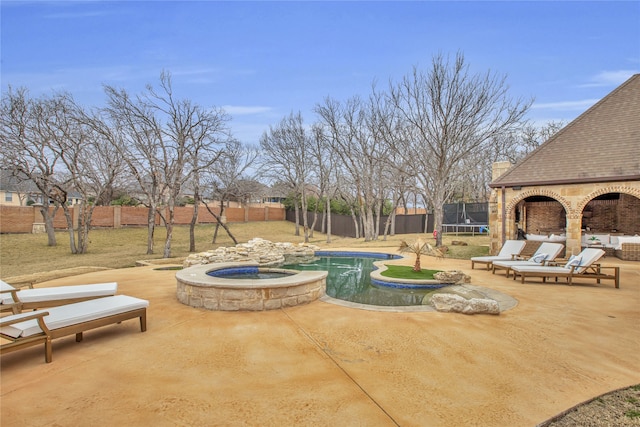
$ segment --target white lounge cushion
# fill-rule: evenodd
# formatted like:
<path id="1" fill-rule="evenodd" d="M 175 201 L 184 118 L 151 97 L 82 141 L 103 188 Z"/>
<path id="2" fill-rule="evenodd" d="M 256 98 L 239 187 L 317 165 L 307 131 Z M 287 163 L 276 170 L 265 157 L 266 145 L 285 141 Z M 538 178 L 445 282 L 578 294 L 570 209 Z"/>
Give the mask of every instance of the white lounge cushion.
<path id="1" fill-rule="evenodd" d="M 506 240 L 498 255 L 490 256 L 471 257 L 472 262 L 485 263 L 490 263 L 497 260 L 512 260 L 514 255 L 520 254 L 526 245 L 526 241 L 522 240 Z"/>
<path id="2" fill-rule="evenodd" d="M 512 260 L 512 256 L 501 256 L 495 255 L 497 256 L 488 256 L 472 257 L 471 260 L 475 262 L 482 263 L 489 263 L 497 261 L 505 261 Z"/>
<path id="3" fill-rule="evenodd" d="M 521 253 L 524 248 L 527 242 L 523 240 L 507 240 L 504 244 L 499 253 L 498 256 L 505 257 L 510 257 L 514 254 L 516 255 Z"/>
<path id="4" fill-rule="evenodd" d="M 125 295 L 117 295 L 115 296 L 106 297 L 45 309 L 50 314 L 44 317 L 45 323 L 49 329 L 53 330 L 126 312 L 148 307 L 149 301 Z M 42 332 L 36 320 L 34 319 L 2 327 L 0 331 L 4 334 L 15 338 L 32 336 Z"/>
<path id="5" fill-rule="evenodd" d="M 565 245 L 561 243 L 551 242 L 543 242 L 536 251 L 534 255 L 538 254 L 543 253 L 547 254 L 545 260 L 549 261 L 554 259 L 559 256 L 562 251 Z"/>
<path id="6" fill-rule="evenodd" d="M 17 292 L 18 297 L 22 302 L 26 303 L 44 301 L 50 301 L 81 298 L 87 298 L 116 295 L 118 283 L 114 282 L 107 283 L 82 285 L 26 289 Z M 11 293 L 3 293 L 0 297 L 0 304 L 10 304 L 14 302 Z"/>
<path id="7" fill-rule="evenodd" d="M 594 263 L 605 254 L 604 250 L 596 248 L 587 248 L 578 254 L 578 255 L 570 257 L 569 262 L 564 266 L 550 266 L 516 265 L 512 266 L 512 270 L 519 272 L 525 272 L 539 273 L 543 272 L 556 273 L 571 273 L 571 268 L 570 263 L 577 263 L 578 268 L 574 269 L 573 273 L 581 273 L 587 269 L 590 265 Z"/>
<path id="8" fill-rule="evenodd" d="M 525 260 L 498 260 L 493 262 L 493 265 L 496 266 L 506 268 L 512 268 L 515 266 L 541 266 L 541 263 L 533 262 L 535 261 Z"/>
<path id="9" fill-rule="evenodd" d="M 0 291 L 6 291 L 15 290 L 16 288 L 1 280 L 0 281 Z"/>

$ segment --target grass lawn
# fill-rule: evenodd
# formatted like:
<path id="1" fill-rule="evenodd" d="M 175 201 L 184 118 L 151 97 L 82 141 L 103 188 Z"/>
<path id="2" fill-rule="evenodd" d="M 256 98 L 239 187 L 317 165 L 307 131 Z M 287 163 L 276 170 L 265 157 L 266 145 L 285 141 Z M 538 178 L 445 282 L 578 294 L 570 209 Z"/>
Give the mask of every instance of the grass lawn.
<path id="1" fill-rule="evenodd" d="M 147 228 L 95 229 L 88 234 L 90 242 L 87 254 L 75 255 L 70 253 L 68 232 L 56 232 L 58 246 L 48 247 L 46 234 L 0 234 L 0 277 L 4 279 L 9 277 L 85 266 L 115 268 L 134 267 L 137 260 L 157 259 L 162 258 L 165 234 L 165 229 L 159 226 L 154 235 L 155 253 L 151 255 L 146 255 Z M 233 223 L 229 225 L 237 240 L 242 243 L 256 237 L 276 242 L 286 242 L 299 243 L 303 242 L 303 236 L 294 236 L 295 228 L 294 224 L 286 221 L 270 222 Z M 430 235 L 419 234 L 388 236 L 386 240 L 381 237 L 376 241 L 366 242 L 362 239 L 347 238 L 332 236 L 331 244 L 326 242 L 328 236 L 316 232 L 309 242 L 324 249 L 333 248 L 347 248 L 365 251 L 369 249 L 383 250 L 390 253 L 396 253 L 402 239 L 410 242 L 420 237 L 424 239 L 433 239 Z M 447 257 L 466 259 L 488 253 L 489 236 L 456 236 L 452 234 L 444 236 L 443 241 L 450 248 Z M 211 243 L 214 229 L 214 225 L 198 225 L 196 229 L 196 251 L 200 252 L 223 246 L 234 246 L 233 242 L 220 227 L 216 245 Z M 172 257 L 183 258 L 189 255 L 189 226 L 174 227 L 172 246 Z M 467 242 L 469 246 L 450 246 L 451 240 L 461 240 Z"/>
<path id="2" fill-rule="evenodd" d="M 391 277 L 400 279 L 421 280 L 432 280 L 434 274 L 440 271 L 440 270 L 423 269 L 419 272 L 414 271 L 412 266 L 386 265 L 387 269 L 380 275 L 386 277 Z"/>

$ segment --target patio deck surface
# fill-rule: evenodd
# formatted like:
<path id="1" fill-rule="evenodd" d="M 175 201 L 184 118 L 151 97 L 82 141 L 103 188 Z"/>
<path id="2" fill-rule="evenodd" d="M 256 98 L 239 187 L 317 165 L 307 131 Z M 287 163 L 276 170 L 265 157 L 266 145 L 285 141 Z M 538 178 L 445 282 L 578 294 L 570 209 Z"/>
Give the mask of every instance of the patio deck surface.
<path id="1" fill-rule="evenodd" d="M 176 300 L 175 271 L 143 267 L 102 271 L 54 280 L 36 286 L 50 286 L 117 281 L 121 293 L 150 300 L 146 332 L 141 333 L 136 319 L 85 333 L 84 341 L 76 343 L 73 336 L 53 341 L 53 363 L 45 364 L 41 345 L 1 357 L 1 426 L 191 426 L 472 426 L 533 426 L 582 401 L 614 389 L 640 383 L 640 263 L 605 257 L 603 265 L 621 265 L 621 288 L 615 290 L 612 284 L 543 284 L 538 280 L 524 284 L 481 269 L 470 270 L 470 261 L 423 258 L 423 267 L 464 270 L 476 285 L 492 288 L 518 299 L 518 306 L 497 316 L 426 312 L 380 312 L 350 308 L 319 301 L 307 305 L 267 312 L 216 312 L 184 306 Z"/>

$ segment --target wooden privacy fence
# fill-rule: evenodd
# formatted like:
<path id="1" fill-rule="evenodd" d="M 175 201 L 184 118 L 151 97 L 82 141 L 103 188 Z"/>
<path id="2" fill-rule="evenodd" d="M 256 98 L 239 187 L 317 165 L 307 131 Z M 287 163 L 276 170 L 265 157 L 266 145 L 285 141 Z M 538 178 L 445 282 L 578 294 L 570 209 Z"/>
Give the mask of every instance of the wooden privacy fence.
<path id="1" fill-rule="evenodd" d="M 144 207 L 116 206 L 96 206 L 93 212 L 92 219 L 92 227 L 109 228 L 116 228 L 132 226 L 147 226 L 148 208 Z M 44 231 L 43 220 L 39 207 L 33 206 L 24 207 L 12 206 L 0 206 L 0 233 L 28 233 Z M 279 221 L 285 220 L 285 208 L 265 206 L 265 207 L 224 208 L 224 218 L 228 222 Z M 189 206 L 175 208 L 175 225 L 186 225 L 191 223 L 194 206 Z M 209 213 L 205 207 L 199 207 L 197 224 L 204 224 L 216 223 L 215 217 Z M 67 223 L 62 209 L 58 209 L 54 221 L 54 229 L 67 229 Z M 74 219 L 74 224 L 78 223 L 79 208 L 71 207 Z M 157 225 L 162 225 L 161 215 L 156 214 L 155 220 Z M 219 208 L 211 209 L 219 216 Z M 168 217 L 168 212 L 165 212 L 165 217 Z"/>
<path id="2" fill-rule="evenodd" d="M 396 215 L 395 220 L 395 234 L 425 233 L 425 221 L 428 215 L 427 229 L 426 233 L 432 233 L 434 228 L 434 220 L 432 214 L 416 214 L 412 215 Z M 356 237 L 356 226 L 351 216 L 345 215 L 332 214 L 331 219 L 332 235 L 344 237 Z M 379 236 L 383 235 L 388 216 L 382 216 L 379 228 Z M 322 215 L 318 213 L 318 220 L 314 228 L 315 231 L 322 232 Z M 295 222 L 295 212 L 291 211 L 286 211 L 286 219 L 291 222 Z M 311 225 L 313 221 L 313 213 L 307 212 L 308 224 Z M 363 228 L 361 224 L 357 224 L 360 228 L 360 236 L 363 236 Z M 326 218 L 324 231 L 326 232 Z M 390 228 L 389 234 L 392 232 Z"/>

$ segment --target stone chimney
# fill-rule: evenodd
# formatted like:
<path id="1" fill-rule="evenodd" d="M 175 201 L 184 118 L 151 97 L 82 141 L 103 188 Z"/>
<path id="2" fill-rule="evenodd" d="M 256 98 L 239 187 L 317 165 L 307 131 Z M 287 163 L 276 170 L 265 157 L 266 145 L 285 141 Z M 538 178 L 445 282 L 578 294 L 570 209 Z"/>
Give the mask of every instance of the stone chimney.
<path id="1" fill-rule="evenodd" d="M 495 181 L 497 179 L 511 168 L 512 164 L 508 161 L 501 161 L 499 162 L 494 162 L 492 166 L 492 181 Z"/>

